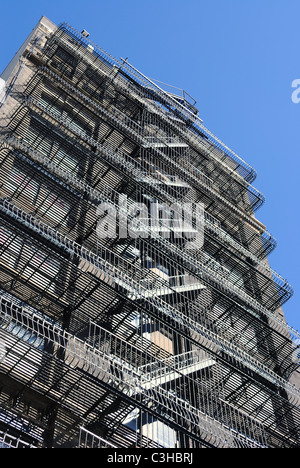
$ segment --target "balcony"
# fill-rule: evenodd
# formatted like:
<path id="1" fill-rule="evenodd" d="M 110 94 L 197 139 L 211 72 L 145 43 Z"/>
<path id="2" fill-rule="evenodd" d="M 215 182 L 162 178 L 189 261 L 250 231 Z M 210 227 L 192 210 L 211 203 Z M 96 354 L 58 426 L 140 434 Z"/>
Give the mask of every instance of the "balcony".
<path id="1" fill-rule="evenodd" d="M 223 446 L 228 438 L 233 442 L 245 435 L 236 433 L 216 419 L 210 417 L 187 401 L 166 391 L 156 380 L 156 373 L 159 367 L 165 370 L 165 381 L 171 381 L 175 375 L 172 365 L 178 364 L 176 371 L 184 378 L 195 369 L 214 364 L 202 358 L 198 359 L 196 353 L 179 356 L 164 361 L 153 363 L 148 369 L 148 374 L 144 372 L 145 367 L 137 366 L 145 352 L 106 330 L 96 325 L 97 336 L 99 340 L 99 346 L 92 345 L 70 334 L 21 306 L 1 296 L 1 318 L 0 337 L 5 346 L 5 356 L 0 365 L 1 372 L 9 374 L 24 384 L 43 394 L 45 390 L 45 381 L 53 383 L 47 389 L 47 395 L 54 395 L 60 405 L 68 409 L 75 408 L 78 416 L 82 415 L 100 399 L 96 389 L 101 387 L 102 380 L 115 391 L 126 396 L 132 404 L 141 403 L 145 411 L 152 412 L 153 416 L 165 419 L 165 414 L 171 413 L 177 427 L 189 425 L 197 427 L 204 439 L 214 438 L 218 445 Z M 90 390 L 89 399 L 84 398 L 79 402 L 80 391 L 85 393 Z M 55 374 L 53 364 L 61 364 L 61 372 Z M 87 374 L 93 375 L 93 382 L 82 377 Z M 22 327 L 24 334 L 13 333 L 15 326 L 18 332 Z M 87 385 L 76 386 L 72 392 L 75 382 Z M 254 442 L 259 446 L 260 442 Z M 43 347 L 39 346 L 42 341 Z"/>

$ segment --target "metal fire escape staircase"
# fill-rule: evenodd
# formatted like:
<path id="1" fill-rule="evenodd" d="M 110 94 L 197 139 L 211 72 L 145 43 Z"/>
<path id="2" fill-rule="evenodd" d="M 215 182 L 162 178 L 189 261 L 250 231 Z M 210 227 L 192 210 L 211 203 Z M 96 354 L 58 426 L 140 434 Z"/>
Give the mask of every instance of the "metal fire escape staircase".
<path id="1" fill-rule="evenodd" d="M 72 374 L 72 369 L 83 371 L 117 391 L 125 394 L 131 402 L 135 402 L 156 414 L 155 408 L 159 408 L 159 416 L 162 416 L 161 411 L 171 412 L 177 423 L 185 425 L 182 421 L 192 425 L 196 425 L 202 436 L 209 443 L 214 443 L 221 446 L 229 441 L 235 446 L 235 439 L 247 440 L 244 434 L 240 435 L 195 408 L 181 398 L 174 396 L 171 400 L 167 391 L 161 386 L 170 379 L 184 375 L 214 364 L 213 360 L 204 359 L 194 354 L 172 357 L 180 363 L 175 375 L 171 366 L 168 372 L 168 361 L 155 364 L 151 368 L 161 366 L 162 371 L 161 382 L 157 382 L 157 370 L 150 370 L 149 374 L 145 373 L 146 367 L 136 368 L 117 355 L 111 354 L 119 350 L 120 356 L 124 356 L 124 350 L 132 356 L 139 356 L 142 352 L 105 330 L 98 328 L 102 332 L 101 346 L 104 350 L 109 342 L 113 349 L 103 352 L 60 329 L 33 314 L 28 315 L 23 307 L 13 303 L 2 296 L 1 301 L 1 337 L 6 347 L 6 354 L 0 365 L 2 372 L 7 372 L 24 382 L 43 392 L 42 380 L 39 380 L 39 364 L 44 353 L 43 348 L 53 349 L 54 356 L 59 356 L 63 350 L 66 369 L 65 376 Z M 64 374 L 57 378 L 57 385 L 50 390 L 50 395 L 54 392 L 59 399 L 61 405 L 68 407 L 78 403 L 72 400 L 72 392 L 69 396 L 62 394 Z M 27 362 L 27 371 L 21 371 L 20 361 Z M 249 446 L 258 447 L 264 446 L 248 439 Z M 82 402 L 77 411 L 78 415 L 84 403 Z M 24 331 L 20 333 L 20 325 Z"/>
<path id="2" fill-rule="evenodd" d="M 251 390 L 250 406 L 255 393 L 263 395 L 261 407 L 274 400 L 280 409 L 286 405 L 288 417 L 296 420 L 300 399 L 299 391 L 265 362 L 263 357 L 243 337 L 233 341 L 225 321 L 218 317 L 212 327 L 195 319 L 201 312 L 200 304 L 191 301 L 189 310 L 185 309 L 186 293 L 209 290 L 241 310 L 255 324 L 263 323 L 278 336 L 279 347 L 285 348 L 289 336 L 297 343 L 300 335 L 274 314 L 276 300 L 269 309 L 262 300 L 246 291 L 212 255 L 199 249 L 195 256 L 162 236 L 164 232 L 177 232 L 170 219 L 161 220 L 155 227 L 147 218 L 130 219 L 137 233 L 142 230 L 153 240 L 143 240 L 144 246 L 154 246 L 170 263 L 178 261 L 184 270 L 176 276 L 164 275 L 122 256 L 122 245 L 117 245 L 115 250 L 104 242 L 99 244 L 96 252 L 87 243 L 72 239 L 74 234 L 63 227 L 61 231 L 30 212 L 14 194 L 11 199 L 0 198 L 0 212 L 6 230 L 17 226 L 15 237 L 28 233 L 32 239 L 66 259 L 86 278 L 91 278 L 127 303 L 131 312 L 135 310 L 181 334 L 190 342 L 191 350 L 159 358 L 152 353 L 153 344 L 141 334 L 136 342 L 127 341 L 117 327 L 112 331 L 90 321 L 93 333 L 81 338 L 15 297 L 4 290 L 0 291 L 0 370 L 7 380 L 14 379 L 22 389 L 28 388 L 55 404 L 62 433 L 80 433 L 80 443 L 101 447 L 115 447 L 125 442 L 134 444 L 134 434 L 124 423 L 135 409 L 144 411 L 175 431 L 183 432 L 192 440 L 205 446 L 265 448 L 271 433 L 285 442 L 286 436 L 277 423 L 268 413 L 265 420 L 261 408 L 244 411 L 240 404 L 238 387 L 225 396 L 226 380 L 230 381 L 237 367 L 242 376 L 247 376 L 247 389 Z M 68 26 L 64 24 L 53 36 L 44 50 L 32 48 L 31 53 L 42 63 L 47 63 L 53 44 L 58 43 L 102 74 L 117 88 L 175 130 L 178 136 L 149 136 L 146 129 L 121 111 L 106 109 L 56 73 L 43 66 L 29 80 L 19 94 L 15 92 L 16 106 L 6 118 L 0 151 L 10 151 L 77 198 L 84 197 L 93 209 L 103 200 L 120 209 L 125 218 L 126 211 L 117 205 L 119 192 L 106 183 L 100 191 L 75 174 L 62 168 L 44 154 L 10 133 L 15 131 L 14 119 L 20 114 L 34 113 L 66 134 L 66 138 L 81 140 L 94 159 L 104 161 L 151 196 L 174 203 L 181 197 L 187 201 L 194 187 L 232 212 L 235 219 L 248 223 L 266 245 L 273 246 L 275 241 L 251 214 L 263 201 L 263 196 L 249 184 L 255 179 L 255 171 L 206 129 L 193 109 L 175 97 L 165 92 L 124 60 L 120 64 L 99 49 L 87 48 L 87 42 Z M 36 76 L 53 80 L 57 87 L 70 93 L 83 105 L 91 108 L 114 127 L 125 133 L 146 152 L 150 165 L 111 145 L 101 143 L 39 100 L 34 93 Z M 274 282 L 283 300 L 294 292 L 289 284 L 264 263 L 258 248 L 256 255 L 250 251 L 222 227 L 218 218 L 204 211 L 202 222 L 208 236 L 252 262 L 251 271 Z M 190 147 L 203 152 L 220 165 L 229 178 L 238 184 L 243 194 L 250 193 L 250 201 L 245 208 L 235 206 L 230 197 L 218 190 L 213 181 L 189 162 L 177 162 L 176 151 Z M 50 287 L 37 284 L 35 272 L 15 271 L 6 261 L 15 241 L 1 242 L 3 256 L 0 267 L 17 279 L 26 281 L 43 294 L 50 294 Z M 0 444 L 14 446 L 31 444 L 0 432 Z M 186 393 L 179 392 L 180 386 L 203 391 L 199 405 Z M 158 442 L 140 432 L 140 445 L 157 446 Z M 170 168 L 168 173 L 154 167 L 156 157 Z M 198 233 L 197 229 L 182 226 L 177 230 Z M 216 373 L 211 385 L 203 376 Z M 106 68 L 98 67 L 99 58 L 106 60 Z M 297 444 L 297 433 L 292 433 L 290 443 Z M 62 297 L 56 297 L 57 304 L 63 303 Z M 288 359 L 293 350 L 284 352 Z M 229 370 L 227 376 L 221 364 Z M 110 323 L 117 324 L 115 316 Z M 115 315 L 128 313 L 121 310 Z M 218 385 L 224 386 L 220 393 Z"/>
<path id="3" fill-rule="evenodd" d="M 134 291 L 135 298 L 140 298 L 145 304 L 149 303 L 151 310 L 153 306 L 164 317 L 166 316 L 171 318 L 180 325 L 188 328 L 200 336 L 205 336 L 211 341 L 213 350 L 215 345 L 233 357 L 245 363 L 256 372 L 262 375 L 271 382 L 281 386 L 294 397 L 299 398 L 299 392 L 291 385 L 268 368 L 251 357 L 250 355 L 231 343 L 195 322 L 157 296 L 149 296 L 147 288 L 142 285 L 140 281 L 136 281 L 128 272 L 133 268 L 126 261 L 114 253 L 110 252 L 107 248 L 101 246 L 101 253 L 95 254 L 84 247 L 71 240 L 65 235 L 61 234 L 56 230 L 46 225 L 32 216 L 19 209 L 9 202 L 3 200 L 0 205 L 0 211 L 17 220 L 22 224 L 59 247 L 73 258 L 77 257 L 82 262 L 82 269 L 88 271 L 108 284 L 112 285 L 120 282 L 127 291 Z M 294 335 L 300 338 L 300 334 L 293 330 Z"/>

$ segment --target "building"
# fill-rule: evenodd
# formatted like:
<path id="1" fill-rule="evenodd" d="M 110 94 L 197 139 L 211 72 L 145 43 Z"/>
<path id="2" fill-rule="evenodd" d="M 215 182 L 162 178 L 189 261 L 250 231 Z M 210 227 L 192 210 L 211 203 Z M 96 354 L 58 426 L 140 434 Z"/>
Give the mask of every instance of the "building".
<path id="1" fill-rule="evenodd" d="M 59 448 L 83 447 L 210 448 L 299 448 L 299 334 L 286 323 L 281 306 L 293 295 L 292 287 L 270 267 L 267 258 L 276 246 L 276 241 L 254 214 L 264 201 L 263 195 L 252 185 L 257 172 L 203 126 L 194 101 L 187 93 L 171 93 L 147 78 L 126 60 L 116 60 L 91 42 L 86 31 L 79 33 L 67 24 L 57 26 L 43 16 L 1 76 L 1 99 L 0 172 L 1 176 L 0 287 L 1 294 L 0 341 L 0 434 L 2 447 Z"/>

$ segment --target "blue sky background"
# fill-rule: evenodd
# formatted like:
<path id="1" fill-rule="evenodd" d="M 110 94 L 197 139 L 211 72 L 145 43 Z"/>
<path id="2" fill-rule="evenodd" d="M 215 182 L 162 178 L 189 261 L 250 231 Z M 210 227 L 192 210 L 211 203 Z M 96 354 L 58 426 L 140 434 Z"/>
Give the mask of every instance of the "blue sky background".
<path id="1" fill-rule="evenodd" d="M 257 211 L 257 216 L 278 241 L 278 247 L 269 257 L 270 265 L 292 284 L 295 290 L 294 297 L 283 307 L 287 320 L 295 329 L 300 330 L 299 234 L 300 170 L 300 105 L 292 102 L 292 81 L 300 78 L 300 0 L 294 0 L 114 0 L 107 1 L 97 0 L 51 0 L 16 0 L 12 2 L 1 2 L 0 21 L 0 72 L 4 69 L 41 16 L 45 15 L 55 23 L 67 22 L 80 32 L 83 28 L 89 31 L 91 40 L 117 58 L 124 57 L 147 76 L 184 89 L 194 97 L 205 125 L 246 161 L 257 170 L 258 176 L 253 185 L 266 196 L 266 204 Z"/>

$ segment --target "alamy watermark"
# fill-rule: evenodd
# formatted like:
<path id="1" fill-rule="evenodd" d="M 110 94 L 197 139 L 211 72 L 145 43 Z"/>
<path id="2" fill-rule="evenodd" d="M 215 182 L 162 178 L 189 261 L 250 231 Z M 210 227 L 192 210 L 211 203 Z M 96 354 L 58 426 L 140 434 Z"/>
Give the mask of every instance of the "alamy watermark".
<path id="1" fill-rule="evenodd" d="M 292 83 L 292 88 L 295 88 L 293 92 L 292 93 L 291 98 L 293 103 L 298 104 L 300 101 L 300 79 L 294 79 Z"/>
<path id="2" fill-rule="evenodd" d="M 104 201 L 99 204 L 96 212 L 98 220 L 96 230 L 98 238 L 104 239 L 109 238 L 113 239 L 142 238 L 155 238 L 159 237 L 177 240 L 179 239 L 184 240 L 184 249 L 202 248 L 204 243 L 204 208 L 202 203 L 187 202 L 182 204 L 178 203 L 170 204 L 153 201 L 150 203 L 135 202 L 128 198 L 126 194 L 120 194 L 117 203 L 113 203 L 109 201 Z"/>

